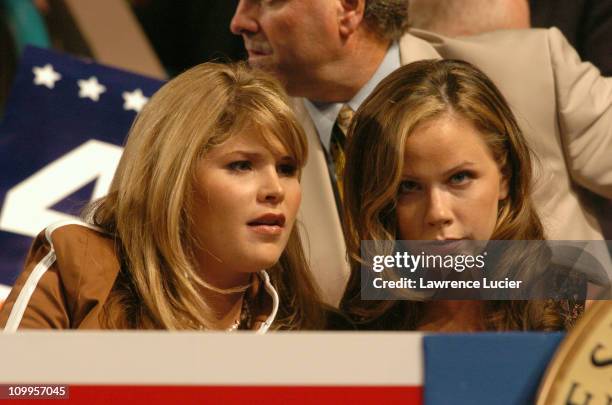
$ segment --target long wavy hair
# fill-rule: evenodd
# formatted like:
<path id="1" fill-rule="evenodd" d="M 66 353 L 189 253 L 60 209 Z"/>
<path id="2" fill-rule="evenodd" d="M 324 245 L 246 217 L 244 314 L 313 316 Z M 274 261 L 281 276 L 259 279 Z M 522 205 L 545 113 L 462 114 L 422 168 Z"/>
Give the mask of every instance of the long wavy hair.
<path id="1" fill-rule="evenodd" d="M 340 307 L 357 322 L 384 329 L 415 329 L 421 321 L 426 303 L 411 301 L 364 301 L 360 299 L 361 277 L 360 241 L 365 240 L 390 241 L 398 239 L 396 208 L 397 191 L 402 177 L 405 141 L 419 124 L 451 113 L 468 121 L 481 133 L 508 184 L 509 196 L 499 203 L 496 225 L 491 240 L 544 240 L 544 229 L 531 200 L 532 159 L 530 151 L 513 114 L 501 93 L 486 75 L 468 63 L 454 60 L 418 61 L 402 67 L 384 79 L 362 105 L 354 118 L 348 135 L 347 156 L 344 177 L 345 234 L 351 270 L 349 281 Z M 535 301 L 486 301 L 486 328 L 496 330 L 527 329 L 550 330 L 562 329 L 565 321 L 559 314 L 558 303 L 547 300 Z M 545 250 L 535 248 L 528 256 L 534 265 L 549 259 Z"/>
<path id="2" fill-rule="evenodd" d="M 206 285 L 200 276 L 194 260 L 195 236 L 191 215 L 194 205 L 193 189 L 196 165 L 209 149 L 248 128 L 256 131 L 269 142 L 277 138 L 296 161 L 301 171 L 307 157 L 307 145 L 305 135 L 288 103 L 288 99 L 279 84 L 265 73 L 253 70 L 242 64 L 229 65 L 206 63 L 190 69 L 167 83 L 153 96 L 138 115 L 129 132 L 123 154 L 107 196 L 90 206 L 83 215 L 114 237 L 122 268 L 117 282 L 105 306 L 105 323 L 108 328 L 212 329 L 214 324 L 213 311 L 198 290 Z M 324 319 L 316 288 L 303 252 L 298 229 L 294 226 L 286 246 L 277 264 L 267 270 L 280 298 L 280 309 L 272 328 L 281 329 L 319 328 Z"/>

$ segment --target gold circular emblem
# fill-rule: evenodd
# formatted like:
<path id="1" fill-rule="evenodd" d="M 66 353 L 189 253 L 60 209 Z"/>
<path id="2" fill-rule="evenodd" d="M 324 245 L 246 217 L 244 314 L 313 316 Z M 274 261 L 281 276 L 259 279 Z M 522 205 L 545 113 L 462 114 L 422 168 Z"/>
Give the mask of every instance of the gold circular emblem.
<path id="1" fill-rule="evenodd" d="M 541 384 L 536 405 L 551 405 L 555 404 L 572 405 L 612 405 L 612 301 L 596 301 L 585 313 L 568 335 L 565 337 L 546 372 Z"/>

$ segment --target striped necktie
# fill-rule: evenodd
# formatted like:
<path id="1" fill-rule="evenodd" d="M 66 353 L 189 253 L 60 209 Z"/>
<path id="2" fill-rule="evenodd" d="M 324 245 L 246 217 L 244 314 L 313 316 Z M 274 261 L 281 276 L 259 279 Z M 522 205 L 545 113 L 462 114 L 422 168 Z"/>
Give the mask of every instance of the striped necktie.
<path id="1" fill-rule="evenodd" d="M 346 104 L 344 104 L 340 111 L 333 127 L 330 145 L 330 151 L 334 166 L 334 173 L 336 178 L 336 182 L 340 198 L 342 198 L 343 183 L 342 176 L 345 164 L 345 149 L 348 129 L 354 114 L 354 111 Z"/>

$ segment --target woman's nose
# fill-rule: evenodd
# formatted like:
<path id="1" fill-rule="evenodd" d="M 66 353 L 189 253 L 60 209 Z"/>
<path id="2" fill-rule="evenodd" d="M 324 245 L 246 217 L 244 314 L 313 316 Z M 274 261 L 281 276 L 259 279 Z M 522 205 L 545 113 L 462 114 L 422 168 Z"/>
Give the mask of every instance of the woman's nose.
<path id="1" fill-rule="evenodd" d="M 283 185 L 280 177 L 275 168 L 272 170 L 268 170 L 262 177 L 258 195 L 258 200 L 262 202 L 279 203 L 283 201 L 285 193 Z"/>
<path id="2" fill-rule="evenodd" d="M 425 220 L 428 225 L 437 228 L 447 226 L 453 223 L 453 211 L 451 205 L 450 197 L 442 190 L 433 187 L 429 192 L 426 211 Z"/>

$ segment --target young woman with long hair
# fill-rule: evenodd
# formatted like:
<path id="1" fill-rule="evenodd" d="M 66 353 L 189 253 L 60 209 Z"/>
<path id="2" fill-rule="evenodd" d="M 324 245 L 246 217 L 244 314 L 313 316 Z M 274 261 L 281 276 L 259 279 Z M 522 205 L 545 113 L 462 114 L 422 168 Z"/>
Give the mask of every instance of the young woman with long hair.
<path id="1" fill-rule="evenodd" d="M 482 72 L 465 62 L 449 60 L 417 62 L 400 68 L 381 82 L 355 115 L 348 135 L 347 160 L 344 176 L 345 233 L 351 265 L 351 276 L 340 307 L 362 328 L 455 331 L 486 330 L 563 330 L 581 309 L 569 304 L 567 300 L 443 301 L 361 300 L 361 264 L 360 250 L 362 241 L 433 240 L 450 242 L 460 240 L 545 240 L 544 230 L 530 197 L 532 181 L 532 157 L 518 125 L 502 94 Z M 545 264 L 550 257 L 546 249 L 535 249 L 525 255 L 535 267 Z"/>
<path id="2" fill-rule="evenodd" d="M 219 330 L 318 329 L 324 326 L 325 314 L 303 253 L 295 222 L 301 198 L 300 173 L 307 156 L 306 139 L 279 84 L 264 73 L 254 71 L 243 65 L 207 64 L 194 67 L 164 85 L 139 113 L 128 135 L 124 152 L 107 196 L 89 206 L 84 214 L 85 222 L 54 225 L 46 229 L 34 242 L 24 269 L 2 310 L 0 321 L 9 330 L 20 328 L 101 328 L 118 329 Z"/>

